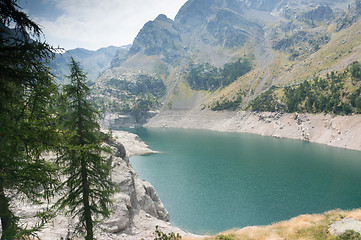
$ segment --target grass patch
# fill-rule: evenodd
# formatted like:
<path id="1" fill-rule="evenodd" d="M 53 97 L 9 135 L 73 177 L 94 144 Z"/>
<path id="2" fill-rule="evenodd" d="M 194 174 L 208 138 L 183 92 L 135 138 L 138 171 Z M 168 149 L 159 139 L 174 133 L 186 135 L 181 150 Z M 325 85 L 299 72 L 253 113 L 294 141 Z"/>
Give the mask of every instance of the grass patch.
<path id="1" fill-rule="evenodd" d="M 344 218 L 348 218 L 361 219 L 361 209 L 357 209 L 352 211 L 348 211 L 336 210 L 327 212 L 323 214 L 303 215 L 290 219 L 290 220 L 277 223 L 267 226 L 260 226 L 248 227 L 237 230 L 232 230 L 213 236 L 194 238 L 200 240 L 263 240 L 270 239 L 279 240 L 283 239 L 320 240 L 333 240 L 356 239 L 361 239 L 359 235 L 352 231 L 347 231 L 346 233 L 339 236 L 332 236 L 328 231 L 328 229 L 331 224 Z"/>

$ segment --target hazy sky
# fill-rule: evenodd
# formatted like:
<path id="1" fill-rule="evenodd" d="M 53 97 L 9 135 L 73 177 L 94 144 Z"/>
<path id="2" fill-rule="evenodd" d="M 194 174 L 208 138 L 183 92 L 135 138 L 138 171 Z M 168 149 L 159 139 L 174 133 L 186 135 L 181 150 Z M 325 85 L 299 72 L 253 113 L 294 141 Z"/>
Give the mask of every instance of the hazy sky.
<path id="1" fill-rule="evenodd" d="M 166 14 L 169 18 L 173 19 L 178 11 L 187 0 L 19 0 L 19 4 L 29 15 L 34 21 L 41 25 L 47 41 L 55 47 L 59 46 L 68 50 L 79 47 L 94 50 L 111 45 L 116 46 L 131 44 L 139 31 L 147 21 L 153 20 L 161 13 Z"/>

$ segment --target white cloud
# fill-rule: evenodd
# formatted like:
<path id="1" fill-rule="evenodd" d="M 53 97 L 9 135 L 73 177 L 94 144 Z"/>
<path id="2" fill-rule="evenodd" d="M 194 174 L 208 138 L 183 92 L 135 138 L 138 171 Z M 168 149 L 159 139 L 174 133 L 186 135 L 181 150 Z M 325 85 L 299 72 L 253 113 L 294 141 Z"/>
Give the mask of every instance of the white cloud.
<path id="1" fill-rule="evenodd" d="M 35 19 L 43 28 L 47 41 L 51 44 L 69 49 L 80 47 L 91 49 L 96 49 L 107 46 L 112 45 L 118 46 L 132 43 L 136 35 L 144 24 L 148 21 L 156 18 L 158 14 L 163 13 L 169 17 L 174 18 L 179 9 L 187 0 L 105 0 L 101 1 L 97 0 L 58 0 L 55 5 L 65 13 L 56 19 L 56 21 L 50 21 L 46 19 Z"/>

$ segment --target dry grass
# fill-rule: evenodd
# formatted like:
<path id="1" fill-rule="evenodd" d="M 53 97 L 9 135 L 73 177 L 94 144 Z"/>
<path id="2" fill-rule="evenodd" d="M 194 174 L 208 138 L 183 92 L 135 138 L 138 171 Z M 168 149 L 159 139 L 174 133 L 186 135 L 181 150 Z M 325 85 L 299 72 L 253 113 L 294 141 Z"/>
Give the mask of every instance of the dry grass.
<path id="1" fill-rule="evenodd" d="M 361 209 L 357 209 L 352 211 L 348 211 L 336 210 L 327 212 L 323 214 L 303 215 L 290 219 L 290 220 L 277 223 L 267 226 L 257 226 L 231 230 L 221 233 L 215 236 L 209 236 L 194 238 L 198 240 L 216 240 L 220 239 L 233 240 L 290 240 L 294 239 L 305 240 L 335 240 L 336 238 L 328 233 L 328 229 L 331 224 L 346 217 L 361 220 Z M 184 240 L 192 240 L 186 238 Z M 225 238 L 218 238 L 222 236 Z"/>
<path id="2" fill-rule="evenodd" d="M 334 34 L 330 42 L 323 46 L 320 50 L 309 57 L 302 62 L 295 63 L 292 69 L 287 73 L 283 74 L 280 78 L 280 82 L 286 83 L 293 79 L 295 83 L 311 78 L 315 75 L 324 75 L 328 72 L 341 70 L 354 61 L 361 59 L 361 50 L 360 46 L 361 42 L 361 19 L 350 27 Z"/>

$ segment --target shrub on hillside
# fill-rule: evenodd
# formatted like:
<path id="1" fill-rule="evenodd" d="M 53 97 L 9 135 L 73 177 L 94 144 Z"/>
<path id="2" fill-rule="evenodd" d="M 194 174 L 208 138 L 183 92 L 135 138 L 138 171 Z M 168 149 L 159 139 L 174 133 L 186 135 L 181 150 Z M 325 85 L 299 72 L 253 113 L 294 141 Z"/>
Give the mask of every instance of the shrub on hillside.
<path id="1" fill-rule="evenodd" d="M 340 240 L 361 240 L 361 236 L 360 233 L 356 232 L 352 230 L 346 230 L 343 234 L 339 235 L 338 238 Z"/>
<path id="2" fill-rule="evenodd" d="M 249 72 L 252 68 L 251 63 L 249 60 L 241 58 L 234 62 L 225 64 L 223 68 L 218 68 L 211 65 L 207 63 L 201 64 L 192 65 L 186 77 L 188 83 L 193 90 L 205 90 L 214 91 L 222 87 L 228 86 L 242 76 Z"/>
<path id="3" fill-rule="evenodd" d="M 160 230 L 159 231 L 159 226 L 156 226 L 156 229 L 154 233 L 155 237 L 154 240 L 181 240 L 181 237 L 179 233 L 175 234 L 174 232 L 168 234 L 168 235 Z M 142 240 L 144 240 L 143 237 Z"/>
<path id="4" fill-rule="evenodd" d="M 230 235 L 225 235 L 221 234 L 216 236 L 216 240 L 235 240 L 235 238 L 234 237 Z"/>

